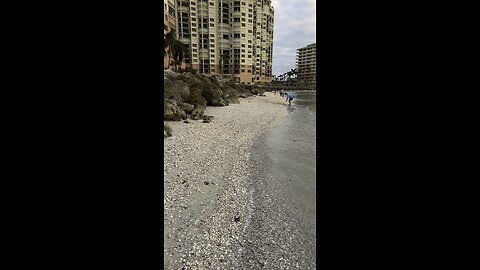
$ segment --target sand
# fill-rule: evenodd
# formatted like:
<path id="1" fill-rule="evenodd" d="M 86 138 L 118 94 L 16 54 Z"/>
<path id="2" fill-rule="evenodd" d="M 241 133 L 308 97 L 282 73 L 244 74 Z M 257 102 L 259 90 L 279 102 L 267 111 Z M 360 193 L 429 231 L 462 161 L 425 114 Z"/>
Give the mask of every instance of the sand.
<path id="1" fill-rule="evenodd" d="M 211 123 L 189 120 L 191 123 L 175 122 L 167 122 L 172 128 L 173 136 L 165 139 L 164 158 L 164 264 L 166 269 L 242 269 L 245 264 L 245 248 L 251 240 L 247 236 L 255 206 L 253 198 L 255 191 L 251 184 L 253 171 L 251 157 L 253 151 L 252 147 L 256 141 L 286 116 L 288 112 L 284 97 L 267 92 L 264 96 L 257 96 L 241 99 L 239 103 L 224 107 L 207 107 L 205 114 L 214 116 Z"/>

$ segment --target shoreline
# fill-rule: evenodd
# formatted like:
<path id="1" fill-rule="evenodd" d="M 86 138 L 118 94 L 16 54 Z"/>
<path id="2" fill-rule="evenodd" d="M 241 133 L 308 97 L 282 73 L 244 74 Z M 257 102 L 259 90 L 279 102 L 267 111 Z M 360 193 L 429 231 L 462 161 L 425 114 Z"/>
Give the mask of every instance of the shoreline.
<path id="1" fill-rule="evenodd" d="M 204 123 L 200 120 L 189 120 L 190 123 L 166 121 L 172 128 L 173 136 L 164 140 L 164 265 L 167 269 L 190 268 L 200 268 L 217 269 L 238 268 L 246 242 L 246 235 L 253 209 L 253 191 L 250 184 L 250 175 L 255 168 L 251 168 L 252 147 L 255 141 L 271 129 L 276 122 L 288 114 L 285 98 L 266 92 L 264 96 L 241 98 L 240 103 L 222 107 L 207 107 L 204 114 L 214 117 L 210 123 Z"/>

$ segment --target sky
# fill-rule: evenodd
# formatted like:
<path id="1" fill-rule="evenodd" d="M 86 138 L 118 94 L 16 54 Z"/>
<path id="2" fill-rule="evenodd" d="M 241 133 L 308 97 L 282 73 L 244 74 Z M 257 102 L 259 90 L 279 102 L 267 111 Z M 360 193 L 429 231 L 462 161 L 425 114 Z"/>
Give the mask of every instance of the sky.
<path id="1" fill-rule="evenodd" d="M 271 0 L 275 11 L 274 20 L 273 62 L 272 69 L 273 75 L 279 75 L 296 68 L 296 50 L 300 48 L 316 42 L 316 5 L 315 0 Z"/>

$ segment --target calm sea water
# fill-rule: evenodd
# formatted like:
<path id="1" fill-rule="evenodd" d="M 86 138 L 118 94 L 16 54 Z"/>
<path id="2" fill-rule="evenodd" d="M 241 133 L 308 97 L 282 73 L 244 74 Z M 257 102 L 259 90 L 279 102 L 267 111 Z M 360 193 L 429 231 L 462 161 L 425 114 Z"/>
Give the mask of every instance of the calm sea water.
<path id="1" fill-rule="evenodd" d="M 273 173 L 276 179 L 287 179 L 290 201 L 300 211 L 299 215 L 303 218 L 306 226 L 315 228 L 316 202 L 316 117 L 316 92 L 292 92 L 295 97 L 292 102 L 292 106 L 286 106 L 286 109 L 289 113 L 281 123 L 271 130 L 267 137 L 267 142 L 269 157 L 273 165 Z"/>

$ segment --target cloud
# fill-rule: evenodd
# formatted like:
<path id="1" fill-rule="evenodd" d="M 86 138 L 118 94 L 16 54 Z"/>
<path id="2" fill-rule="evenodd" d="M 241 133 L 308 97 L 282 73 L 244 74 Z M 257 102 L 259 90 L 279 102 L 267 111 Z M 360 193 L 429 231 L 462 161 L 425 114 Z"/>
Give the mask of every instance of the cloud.
<path id="1" fill-rule="evenodd" d="M 273 59 L 273 65 L 272 69 L 274 75 L 282 74 L 296 67 L 295 58 L 297 49 L 316 42 L 316 5 L 315 0 L 273 0 L 272 3 L 275 9 L 274 26 Z"/>

